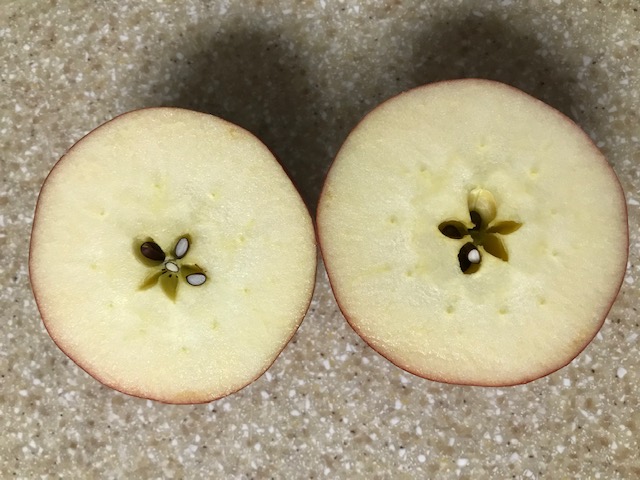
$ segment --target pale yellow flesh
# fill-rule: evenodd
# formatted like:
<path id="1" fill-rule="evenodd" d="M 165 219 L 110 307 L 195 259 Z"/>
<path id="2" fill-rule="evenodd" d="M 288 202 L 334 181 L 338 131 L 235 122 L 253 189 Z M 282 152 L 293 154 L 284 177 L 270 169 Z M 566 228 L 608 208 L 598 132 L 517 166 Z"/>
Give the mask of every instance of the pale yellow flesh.
<path id="1" fill-rule="evenodd" d="M 333 163 L 320 201 L 318 217 L 319 240 L 335 295 L 348 321 L 375 349 L 398 365 L 421 376 L 454 383 L 495 385 L 520 383 L 540 377 L 570 362 L 597 332 L 619 288 L 628 253 L 625 199 L 617 178 L 601 154 L 578 127 L 556 111 L 521 92 L 495 82 L 470 80 L 440 83 L 410 91 L 387 102 L 369 114 L 350 135 Z M 497 201 L 497 221 L 510 220 L 523 223 L 518 231 L 502 237 L 511 258 L 506 263 L 484 252 L 479 272 L 465 275 L 460 269 L 456 253 L 467 240 L 448 239 L 437 228 L 442 221 L 455 219 L 469 222 L 468 193 L 477 187 L 491 191 Z"/>
<path id="2" fill-rule="evenodd" d="M 148 109 L 126 114 L 101 127 L 75 145 L 48 177 L 39 199 L 32 240 L 30 265 L 34 292 L 46 326 L 56 343 L 78 364 L 101 381 L 123 392 L 169 402 L 190 403 L 215 399 L 247 385 L 269 367 L 296 330 L 307 309 L 313 289 L 317 261 L 312 221 L 294 186 L 267 148 L 248 132 L 213 116 L 177 109 Z M 169 254 L 179 237 L 187 232 L 193 239 L 184 263 L 196 263 L 206 271 L 207 281 L 197 288 L 180 281 L 176 301 L 171 301 L 158 285 L 144 291 L 138 288 L 149 274 L 158 271 L 136 259 L 136 239 L 150 236 Z"/>

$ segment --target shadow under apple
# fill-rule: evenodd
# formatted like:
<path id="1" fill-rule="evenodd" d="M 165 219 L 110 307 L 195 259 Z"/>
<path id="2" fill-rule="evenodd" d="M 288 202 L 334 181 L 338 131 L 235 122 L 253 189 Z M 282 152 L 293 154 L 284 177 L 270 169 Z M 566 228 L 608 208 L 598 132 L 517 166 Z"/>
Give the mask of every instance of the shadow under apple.
<path id="1" fill-rule="evenodd" d="M 346 68 L 325 71 L 316 65 L 312 46 L 287 36 L 278 29 L 257 29 L 248 25 L 236 27 L 223 34 L 217 33 L 209 38 L 200 49 L 187 54 L 186 65 L 176 90 L 169 95 L 165 104 L 201 111 L 222 117 L 251 131 L 273 151 L 289 174 L 313 215 L 326 173 L 335 154 L 349 132 L 365 114 L 381 102 L 402 91 L 439 80 L 476 77 L 497 80 L 523 90 L 580 122 L 589 119 L 575 118 L 582 111 L 576 97 L 578 87 L 575 72 L 536 38 L 535 24 L 515 26 L 502 19 L 494 12 L 486 12 L 482 18 L 467 12 L 457 13 L 448 11 L 445 18 L 425 19 L 421 32 L 408 31 L 405 40 L 413 46 L 392 56 L 383 43 L 377 50 L 368 38 L 344 48 L 354 48 L 352 55 L 356 60 Z M 589 132 L 599 134 L 601 130 L 593 122 L 582 126 Z M 171 78 L 172 88 L 176 86 L 176 78 Z"/>
<path id="2" fill-rule="evenodd" d="M 309 75 L 307 62 L 298 52 L 300 46 L 277 31 L 256 31 L 247 27 L 238 29 L 226 35 L 215 35 L 206 48 L 187 57 L 188 68 L 181 82 L 182 87 L 166 104 L 173 106 L 196 110 L 218 116 L 249 130 L 268 146 L 283 166 L 300 192 L 305 202 L 313 215 L 325 171 L 332 158 L 326 154 L 325 136 L 318 133 L 324 127 L 320 117 L 319 96 Z"/>
<path id="3" fill-rule="evenodd" d="M 515 87 L 547 103 L 576 121 L 574 113 L 580 109 L 573 95 L 578 87 L 575 72 L 567 66 L 568 62 L 560 60 L 557 54 L 536 39 L 535 25 L 531 23 L 522 28 L 529 28 L 524 31 L 502 19 L 494 12 L 488 12 L 482 17 L 469 14 L 457 19 L 438 22 L 427 26 L 414 47 L 413 69 L 408 80 L 410 87 L 452 78 L 483 78 L 499 81 Z"/>

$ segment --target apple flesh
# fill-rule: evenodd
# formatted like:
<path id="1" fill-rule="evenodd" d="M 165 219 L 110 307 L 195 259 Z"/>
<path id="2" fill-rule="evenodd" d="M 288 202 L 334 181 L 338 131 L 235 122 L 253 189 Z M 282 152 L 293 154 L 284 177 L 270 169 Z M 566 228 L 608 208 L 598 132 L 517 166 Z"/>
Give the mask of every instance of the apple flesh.
<path id="1" fill-rule="evenodd" d="M 45 327 L 57 345 L 77 364 L 101 382 L 124 393 L 170 403 L 197 403 L 210 401 L 240 389 L 259 377 L 272 363 L 296 331 L 309 305 L 315 281 L 316 247 L 312 221 L 302 199 L 277 161 L 263 144 L 246 130 L 213 116 L 175 108 L 151 108 L 128 113 L 111 120 L 79 141 L 56 165 L 45 182 L 38 200 L 31 241 L 29 266 L 32 287 Z"/>
<path id="2" fill-rule="evenodd" d="M 600 328 L 620 288 L 627 261 L 628 237 L 625 198 L 617 177 L 601 153 L 579 127 L 556 110 L 514 88 L 492 81 L 471 79 L 434 83 L 398 95 L 369 113 L 345 141 L 328 174 L 319 203 L 317 223 L 319 241 L 334 294 L 347 321 L 368 344 L 399 367 L 425 378 L 456 384 L 504 386 L 525 383 L 555 371 L 570 362 L 588 344 Z"/>

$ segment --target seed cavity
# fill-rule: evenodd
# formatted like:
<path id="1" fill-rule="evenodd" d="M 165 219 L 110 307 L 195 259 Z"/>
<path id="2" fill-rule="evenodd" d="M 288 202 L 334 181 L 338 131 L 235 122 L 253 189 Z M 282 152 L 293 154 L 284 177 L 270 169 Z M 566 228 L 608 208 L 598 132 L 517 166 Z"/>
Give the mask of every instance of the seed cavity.
<path id="1" fill-rule="evenodd" d="M 474 210 L 475 211 L 470 211 L 470 218 L 474 226 L 471 230 L 474 231 L 478 231 L 482 229 L 483 225 L 483 221 L 482 217 L 478 212 Z"/>
<path id="2" fill-rule="evenodd" d="M 508 254 L 503 242 L 498 235 L 492 234 L 488 234 L 484 237 L 483 246 L 486 252 L 506 262 L 509 259 Z"/>
<path id="3" fill-rule="evenodd" d="M 142 255 L 146 258 L 150 260 L 161 262 L 165 260 L 166 256 L 160 246 L 154 242 L 148 241 L 143 243 L 140 247 L 140 251 Z"/>
<path id="4" fill-rule="evenodd" d="M 175 247 L 174 252 L 176 258 L 179 259 L 183 258 L 186 254 L 190 246 L 189 241 L 187 237 L 183 237 L 178 240 L 178 241 Z"/>
<path id="5" fill-rule="evenodd" d="M 206 277 L 204 274 L 200 273 L 194 273 L 194 274 L 187 275 L 186 280 L 190 285 L 195 286 L 199 286 L 206 282 Z"/>
<path id="6" fill-rule="evenodd" d="M 487 229 L 487 233 L 497 233 L 503 235 L 509 234 L 514 232 L 518 230 L 523 224 L 513 221 L 501 221 L 503 222 L 498 222 L 489 228 Z"/>
<path id="7" fill-rule="evenodd" d="M 480 252 L 474 244 L 470 242 L 466 242 L 460 250 L 458 254 L 458 259 L 461 271 L 466 274 L 469 273 L 473 273 L 479 269 L 481 258 Z M 471 259 L 476 260 L 471 262 Z"/>
<path id="8" fill-rule="evenodd" d="M 175 302 L 177 297 L 177 293 L 179 281 L 178 275 L 165 275 L 160 276 L 160 284 L 162 289 L 169 299 Z"/>
<path id="9" fill-rule="evenodd" d="M 449 220 L 441 223 L 438 228 L 442 234 L 449 238 L 456 239 L 461 239 L 468 234 L 468 230 L 466 226 L 461 222 L 453 220 Z"/>
<path id="10" fill-rule="evenodd" d="M 163 273 L 162 271 L 157 271 L 147 276 L 147 277 L 139 287 L 140 290 L 145 290 L 150 288 L 157 284 L 158 281 L 160 277 Z"/>

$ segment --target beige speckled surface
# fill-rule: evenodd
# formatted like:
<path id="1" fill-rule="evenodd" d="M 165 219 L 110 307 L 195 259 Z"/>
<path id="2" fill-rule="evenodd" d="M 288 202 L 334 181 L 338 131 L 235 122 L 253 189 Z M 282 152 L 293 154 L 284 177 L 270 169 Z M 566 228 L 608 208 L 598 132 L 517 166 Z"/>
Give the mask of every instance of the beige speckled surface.
<path id="1" fill-rule="evenodd" d="M 0 341 L 0 478 L 640 478 L 640 414 L 638 394 L 640 383 L 639 297 L 640 273 L 640 76 L 640 4 L 634 0 L 462 1 L 332 0 L 267 2 L 197 1 L 100 2 L 54 1 L 0 2 L 0 252 L 0 310 L 3 314 Z M 631 237 L 629 266 L 622 290 L 599 336 L 571 365 L 531 385 L 499 389 L 458 387 L 429 382 L 404 373 L 373 352 L 350 330 L 336 307 L 321 266 L 314 302 L 298 334 L 265 376 L 233 396 L 204 406 L 171 406 L 129 397 L 101 386 L 67 359 L 50 340 L 42 325 L 29 288 L 27 269 L 28 240 L 38 188 L 58 157 L 79 137 L 118 113 L 145 106 L 175 105 L 217 114 L 254 132 L 278 155 L 313 211 L 330 160 L 351 128 L 375 104 L 404 89 L 438 79 L 470 76 L 493 78 L 521 88 L 571 116 L 595 139 L 620 177 L 627 194 Z"/>

